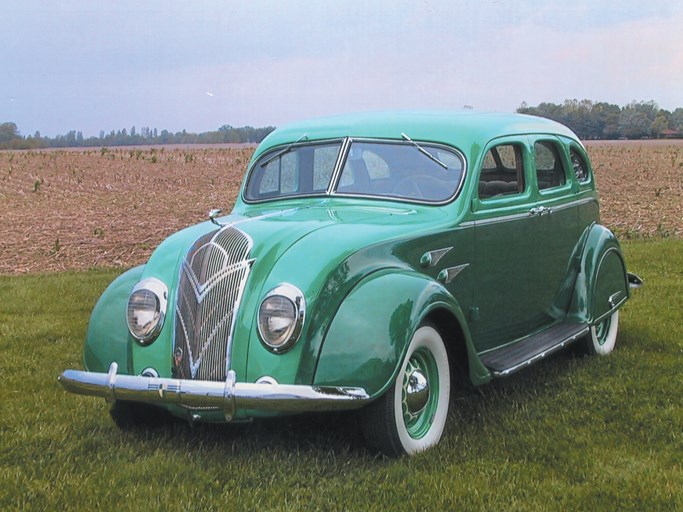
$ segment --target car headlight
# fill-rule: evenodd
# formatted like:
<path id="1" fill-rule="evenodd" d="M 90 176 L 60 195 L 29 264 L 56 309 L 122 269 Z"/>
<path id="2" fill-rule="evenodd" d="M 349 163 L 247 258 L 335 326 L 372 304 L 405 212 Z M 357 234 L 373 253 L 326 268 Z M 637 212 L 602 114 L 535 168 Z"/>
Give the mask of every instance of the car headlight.
<path id="1" fill-rule="evenodd" d="M 166 285 L 157 279 L 150 278 L 139 282 L 133 289 L 129 297 L 127 308 L 127 322 L 130 333 L 140 344 L 145 345 L 151 344 L 155 340 L 162 328 L 167 308 L 168 291 Z"/>
<path id="2" fill-rule="evenodd" d="M 260 305 L 258 316 L 258 331 L 262 342 L 273 352 L 282 353 L 290 349 L 300 336 L 305 316 L 305 301 L 303 293 L 295 286 L 288 284 L 281 284 L 269 292 Z"/>

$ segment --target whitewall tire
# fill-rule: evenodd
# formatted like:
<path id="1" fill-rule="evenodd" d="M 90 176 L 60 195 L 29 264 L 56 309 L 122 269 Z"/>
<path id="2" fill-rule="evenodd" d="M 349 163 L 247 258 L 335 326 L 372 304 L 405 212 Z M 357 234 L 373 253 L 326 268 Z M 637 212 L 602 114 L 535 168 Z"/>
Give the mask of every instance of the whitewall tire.
<path id="1" fill-rule="evenodd" d="M 442 436 L 446 422 L 450 398 L 450 371 L 447 352 L 441 336 L 437 329 L 430 324 L 423 324 L 414 333 L 396 379 L 385 394 L 366 408 L 363 424 L 363 432 L 368 444 L 390 456 L 411 455 L 425 450 L 437 444 Z"/>
<path id="2" fill-rule="evenodd" d="M 590 327 L 590 332 L 586 340 L 586 348 L 588 353 L 592 355 L 598 355 L 602 356 L 610 354 L 614 349 L 616 342 L 618 330 L 619 316 L 619 311 L 617 310 L 602 321 Z"/>

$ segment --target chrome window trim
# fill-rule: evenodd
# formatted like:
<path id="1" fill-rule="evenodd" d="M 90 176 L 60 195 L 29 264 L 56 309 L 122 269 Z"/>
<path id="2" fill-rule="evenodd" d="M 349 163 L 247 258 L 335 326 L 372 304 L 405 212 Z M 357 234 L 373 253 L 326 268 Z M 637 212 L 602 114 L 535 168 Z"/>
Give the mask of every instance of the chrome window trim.
<path id="1" fill-rule="evenodd" d="M 475 226 L 480 226 L 505 222 L 530 218 L 530 213 L 527 211 L 521 213 L 508 215 L 487 219 L 475 220 L 474 222 Z M 597 202 L 596 198 L 586 198 L 574 200 L 566 203 L 560 204 L 556 206 L 552 206 L 548 212 L 550 214 L 556 211 L 574 207 L 593 202 Z M 485 211 L 495 211 L 495 209 L 488 209 Z M 530 204 L 526 206 L 532 206 Z"/>
<path id="2" fill-rule="evenodd" d="M 555 211 L 563 210 L 569 208 L 593 202 L 598 203 L 598 201 L 594 198 L 585 198 L 583 199 L 575 200 L 571 202 L 561 204 L 552 207 L 552 210 Z"/>
<path id="3" fill-rule="evenodd" d="M 530 218 L 529 212 L 523 212 L 523 213 L 507 215 L 503 216 L 486 219 L 479 220 L 475 220 L 474 223 L 475 226 L 480 226 L 500 223 L 526 219 Z"/>
<path id="4" fill-rule="evenodd" d="M 346 137 L 343 141 L 333 172 L 326 194 L 329 196 L 333 195 L 341 176 L 342 171 L 347 158 L 349 148 L 353 141 L 352 137 Z"/>

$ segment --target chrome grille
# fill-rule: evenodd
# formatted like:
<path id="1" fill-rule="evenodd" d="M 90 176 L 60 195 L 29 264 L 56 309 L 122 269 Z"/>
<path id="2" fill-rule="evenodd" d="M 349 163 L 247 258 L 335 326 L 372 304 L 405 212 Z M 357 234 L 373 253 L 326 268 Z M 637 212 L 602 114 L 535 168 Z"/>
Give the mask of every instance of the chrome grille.
<path id="1" fill-rule="evenodd" d="M 202 236 L 193 244 L 181 268 L 175 312 L 174 372 L 178 378 L 220 381 L 226 378 L 229 363 L 228 359 L 235 317 L 251 266 L 250 253 L 253 243 L 250 237 L 231 225 Z"/>

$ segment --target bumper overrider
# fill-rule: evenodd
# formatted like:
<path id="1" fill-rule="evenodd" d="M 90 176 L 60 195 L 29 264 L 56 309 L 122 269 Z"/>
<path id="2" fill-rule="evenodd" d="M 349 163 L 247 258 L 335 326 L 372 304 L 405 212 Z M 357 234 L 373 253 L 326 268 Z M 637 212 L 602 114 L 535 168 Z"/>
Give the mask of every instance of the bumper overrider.
<path id="1" fill-rule="evenodd" d="M 117 400 L 158 404 L 176 404 L 190 409 L 210 407 L 223 410 L 226 421 L 231 421 L 238 409 L 258 410 L 291 413 L 340 410 L 360 408 L 367 403 L 370 397 L 363 388 L 353 387 L 286 385 L 275 383 L 250 383 L 236 382 L 236 374 L 232 370 L 228 372 L 226 380 L 221 382 L 124 375 L 118 374 L 118 364 L 112 361 L 108 373 L 66 370 L 58 379 L 62 386 L 71 393 L 101 397 L 113 402 Z"/>

